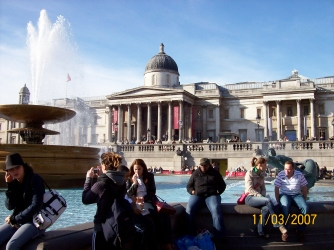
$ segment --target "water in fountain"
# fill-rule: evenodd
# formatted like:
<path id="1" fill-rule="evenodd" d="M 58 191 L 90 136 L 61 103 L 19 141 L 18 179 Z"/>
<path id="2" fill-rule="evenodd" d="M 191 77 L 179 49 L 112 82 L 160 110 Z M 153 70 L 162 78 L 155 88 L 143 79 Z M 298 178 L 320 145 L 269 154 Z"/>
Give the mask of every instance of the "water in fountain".
<path id="1" fill-rule="evenodd" d="M 38 22 L 36 29 L 30 21 L 27 26 L 27 48 L 29 53 L 29 57 L 31 74 L 31 83 L 32 87 L 31 92 L 32 96 L 31 100 L 33 104 L 38 104 L 38 102 L 48 101 L 52 99 L 63 97 L 72 94 L 75 90 L 75 95 L 78 96 L 77 90 L 83 89 L 77 86 L 83 81 L 82 72 L 82 64 L 79 59 L 76 45 L 70 25 L 63 16 L 58 16 L 57 20 L 53 25 L 48 17 L 46 10 L 41 10 Z M 69 73 L 72 81 L 68 82 L 67 76 Z"/>

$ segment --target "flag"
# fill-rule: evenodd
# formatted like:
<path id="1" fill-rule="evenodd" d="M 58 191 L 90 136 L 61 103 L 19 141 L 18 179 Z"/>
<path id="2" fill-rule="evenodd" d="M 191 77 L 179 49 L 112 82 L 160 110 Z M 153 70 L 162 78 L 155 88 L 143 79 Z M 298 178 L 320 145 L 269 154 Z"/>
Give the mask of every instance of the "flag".
<path id="1" fill-rule="evenodd" d="M 71 78 L 69 74 L 67 76 L 67 82 L 72 80 L 71 79 Z"/>

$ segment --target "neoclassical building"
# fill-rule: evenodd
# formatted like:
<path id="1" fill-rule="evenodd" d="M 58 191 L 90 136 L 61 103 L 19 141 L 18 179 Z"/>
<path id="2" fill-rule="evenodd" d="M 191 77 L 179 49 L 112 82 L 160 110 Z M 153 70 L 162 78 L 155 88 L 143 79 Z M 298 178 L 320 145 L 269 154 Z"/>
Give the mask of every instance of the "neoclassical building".
<path id="1" fill-rule="evenodd" d="M 334 135 L 334 76 L 310 79 L 299 74 L 298 70 L 293 70 L 290 76 L 267 82 L 246 82 L 229 84 L 221 86 L 215 83 L 203 82 L 180 84 L 179 79 L 180 74 L 177 64 L 170 56 L 165 53 L 164 45 L 161 43 L 159 53 L 151 58 L 146 65 L 144 75 L 144 84 L 135 88 L 126 90 L 101 97 L 95 97 L 53 100 L 53 105 L 75 109 L 79 115 L 65 124 L 56 125 L 62 134 L 54 139 L 46 138 L 44 143 L 53 144 L 92 145 L 128 141 L 139 142 L 151 138 L 169 142 L 173 140 L 225 142 L 229 135 L 237 136 L 242 140 L 261 141 L 266 137 L 270 140 L 276 140 L 286 137 L 290 140 L 317 138 L 327 139 Z M 11 135 L 5 131 L 16 125 L 0 118 L 0 143 L 19 143 L 18 137 L 14 142 Z M 70 138 L 71 143 L 65 143 Z"/>

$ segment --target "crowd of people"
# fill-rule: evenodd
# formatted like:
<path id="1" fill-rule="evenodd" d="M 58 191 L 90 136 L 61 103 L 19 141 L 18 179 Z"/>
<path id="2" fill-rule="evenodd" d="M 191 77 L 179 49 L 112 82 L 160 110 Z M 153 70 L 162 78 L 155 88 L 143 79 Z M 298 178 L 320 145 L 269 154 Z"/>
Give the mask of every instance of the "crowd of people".
<path id="1" fill-rule="evenodd" d="M 87 170 L 81 201 L 85 204 L 96 204 L 97 208 L 94 217 L 94 232 L 92 236 L 92 249 L 145 249 L 154 250 L 161 249 L 172 250 L 172 238 L 171 219 L 169 214 L 159 213 L 155 205 L 158 199 L 156 195 L 156 187 L 153 173 L 163 169 L 149 168 L 142 159 L 135 159 L 129 167 L 122 165 L 122 156 L 113 152 L 109 152 L 101 154 L 101 165 Z M 0 245 L 6 243 L 8 249 L 18 249 L 29 240 L 44 233 L 33 225 L 33 216 L 41 209 L 43 202 L 44 186 L 41 177 L 33 172 L 32 168 L 24 162 L 19 154 L 12 154 L 6 157 L 5 179 L 8 187 L 6 194 L 6 207 L 14 213 L 7 217 L 4 224 L 0 226 Z M 269 234 L 265 230 L 266 218 L 270 215 L 283 215 L 285 219 L 288 218 L 291 204 L 296 204 L 303 215 L 307 214 L 308 208 L 306 201 L 307 189 L 307 181 L 301 172 L 294 170 L 294 163 L 290 161 L 285 162 L 284 170 L 279 173 L 274 183 L 275 189 L 275 197 L 267 196 L 264 178 L 267 170 L 267 159 L 253 157 L 251 161 L 251 168 L 246 172 L 244 192 L 248 194 L 245 200 L 246 205 L 261 209 L 262 219 L 257 226 L 257 232 L 260 237 L 268 238 Z M 193 172 L 186 186 L 186 190 L 190 195 L 186 210 L 186 216 L 189 235 L 196 235 L 194 220 L 199 209 L 205 205 L 211 213 L 213 223 L 212 242 L 225 242 L 227 230 L 225 226 L 221 206 L 221 194 L 226 190 L 226 184 L 219 170 L 218 164 L 212 162 L 207 158 L 201 158 L 197 168 L 191 168 L 184 166 Z M 288 225 L 277 222 L 274 226 L 282 233 L 282 241 L 288 241 Z M 305 224 L 300 224 L 297 229 L 297 235 L 300 241 L 304 241 Z M 246 171 L 243 167 L 238 171 Z M 115 225 L 111 227 L 108 223 Z"/>

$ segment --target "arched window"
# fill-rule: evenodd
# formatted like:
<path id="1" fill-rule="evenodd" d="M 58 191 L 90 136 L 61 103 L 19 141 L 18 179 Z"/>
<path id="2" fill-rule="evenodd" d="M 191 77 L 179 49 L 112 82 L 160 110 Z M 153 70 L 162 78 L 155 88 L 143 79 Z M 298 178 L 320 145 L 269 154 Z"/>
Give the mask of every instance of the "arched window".
<path id="1" fill-rule="evenodd" d="M 166 79 L 166 84 L 169 85 L 170 85 L 170 76 L 171 75 L 167 74 Z"/>
<path id="2" fill-rule="evenodd" d="M 155 75 L 152 75 L 152 85 L 153 85 L 157 84 L 155 82 Z"/>

